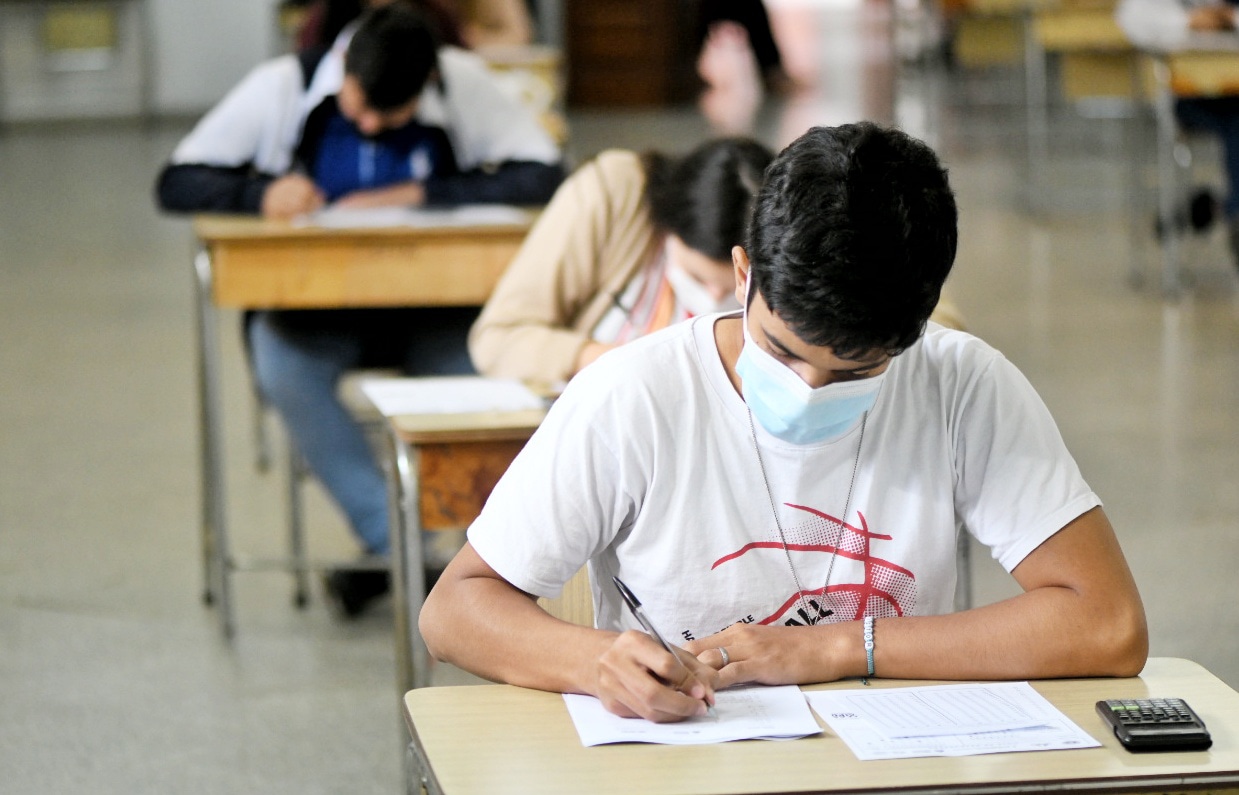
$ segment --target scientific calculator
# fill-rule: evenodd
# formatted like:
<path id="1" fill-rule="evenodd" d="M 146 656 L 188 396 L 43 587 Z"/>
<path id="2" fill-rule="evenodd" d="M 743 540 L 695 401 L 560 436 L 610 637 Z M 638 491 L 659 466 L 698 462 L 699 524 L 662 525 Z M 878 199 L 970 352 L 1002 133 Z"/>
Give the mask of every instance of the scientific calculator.
<path id="1" fill-rule="evenodd" d="M 1133 752 L 1203 750 L 1211 747 L 1212 739 L 1204 723 L 1181 698 L 1151 698 L 1147 699 L 1110 699 L 1096 702 L 1097 712 L 1112 729 L 1124 747 Z"/>

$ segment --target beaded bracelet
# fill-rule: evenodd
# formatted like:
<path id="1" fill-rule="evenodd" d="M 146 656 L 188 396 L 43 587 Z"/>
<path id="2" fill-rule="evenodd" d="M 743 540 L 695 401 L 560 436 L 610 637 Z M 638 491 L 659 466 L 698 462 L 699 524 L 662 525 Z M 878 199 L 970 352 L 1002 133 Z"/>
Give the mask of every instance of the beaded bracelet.
<path id="1" fill-rule="evenodd" d="M 871 677 L 875 675 L 874 654 L 874 630 L 875 618 L 867 615 L 864 619 L 863 630 L 864 646 L 866 654 L 867 666 L 867 676 Z"/>

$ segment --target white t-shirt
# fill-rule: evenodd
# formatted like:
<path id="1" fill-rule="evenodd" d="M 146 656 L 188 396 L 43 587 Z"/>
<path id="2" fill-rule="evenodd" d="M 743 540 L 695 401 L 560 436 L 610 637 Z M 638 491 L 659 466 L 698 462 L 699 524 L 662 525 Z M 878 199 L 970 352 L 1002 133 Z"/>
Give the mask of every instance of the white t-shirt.
<path id="1" fill-rule="evenodd" d="M 755 452 L 747 407 L 728 380 L 713 338 L 714 314 L 685 322 L 619 347 L 576 375 L 533 437 L 505 474 L 468 534 L 480 557 L 517 588 L 541 596 L 554 596 L 582 564 L 589 563 L 597 627 L 636 629 L 610 579 L 617 574 L 642 601 L 651 619 L 672 643 L 708 636 L 738 621 L 779 624 L 949 613 L 953 605 L 957 527 L 965 528 L 991 549 L 1007 571 L 1068 522 L 1099 504 L 1067 450 L 1048 411 L 1026 379 L 1001 354 L 971 335 L 931 324 L 923 338 L 893 361 L 865 427 L 851 504 L 842 535 L 836 519 L 844 508 L 861 434 L 861 422 L 838 439 L 810 447 L 783 443 L 753 424 L 786 540 L 785 552 Z M 805 593 L 800 595 L 788 558 Z"/>

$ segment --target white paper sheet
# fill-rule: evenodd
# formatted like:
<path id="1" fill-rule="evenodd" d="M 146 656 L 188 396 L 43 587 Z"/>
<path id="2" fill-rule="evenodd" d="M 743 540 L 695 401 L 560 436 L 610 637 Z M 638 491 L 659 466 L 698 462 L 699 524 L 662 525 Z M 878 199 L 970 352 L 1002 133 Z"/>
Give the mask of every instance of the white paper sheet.
<path id="1" fill-rule="evenodd" d="M 754 686 L 717 691 L 715 707 L 719 718 L 699 717 L 677 723 L 659 724 L 643 719 L 622 718 L 606 711 L 599 700 L 591 696 L 565 693 L 564 698 L 583 745 L 590 746 L 610 743 L 629 742 L 686 745 L 716 743 L 748 739 L 792 739 L 822 732 L 799 689 L 794 686 L 764 687 Z"/>
<path id="2" fill-rule="evenodd" d="M 393 378 L 368 378 L 361 381 L 360 388 L 382 414 L 388 417 L 413 414 L 461 414 L 494 411 L 516 411 L 546 408 L 546 401 L 534 393 L 518 380 L 510 379 L 487 378 L 479 376 L 445 376 L 439 377 Z"/>
<path id="3" fill-rule="evenodd" d="M 428 228 L 519 225 L 528 223 L 529 212 L 511 205 L 474 204 L 447 208 L 421 208 L 398 206 L 367 208 L 328 207 L 293 220 L 295 226 L 313 226 L 331 229 L 355 229 L 397 227 Z"/>
<path id="4" fill-rule="evenodd" d="M 1025 682 L 1010 682 L 883 689 L 862 689 L 806 692 L 810 705 L 861 760 L 938 756 L 957 756 L 992 753 L 1097 747 L 1101 745 Z"/>

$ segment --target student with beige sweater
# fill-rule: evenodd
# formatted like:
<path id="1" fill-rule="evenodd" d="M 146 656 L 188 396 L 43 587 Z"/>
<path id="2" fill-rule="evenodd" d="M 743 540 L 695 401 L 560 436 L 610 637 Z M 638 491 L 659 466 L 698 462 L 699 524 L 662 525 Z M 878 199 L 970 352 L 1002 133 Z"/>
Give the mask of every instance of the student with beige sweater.
<path id="1" fill-rule="evenodd" d="M 742 242 L 754 198 L 772 154 L 762 145 L 743 137 L 708 140 L 682 157 L 608 149 L 583 165 L 561 185 L 502 278 L 469 334 L 469 351 L 476 368 L 485 375 L 516 378 L 552 387 L 565 381 L 606 350 L 686 318 L 740 307 L 735 300 L 731 248 Z M 933 315 L 935 321 L 952 328 L 964 327 L 959 313 L 944 296 Z"/>

